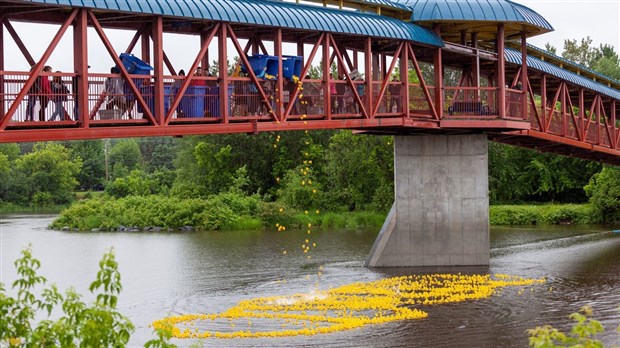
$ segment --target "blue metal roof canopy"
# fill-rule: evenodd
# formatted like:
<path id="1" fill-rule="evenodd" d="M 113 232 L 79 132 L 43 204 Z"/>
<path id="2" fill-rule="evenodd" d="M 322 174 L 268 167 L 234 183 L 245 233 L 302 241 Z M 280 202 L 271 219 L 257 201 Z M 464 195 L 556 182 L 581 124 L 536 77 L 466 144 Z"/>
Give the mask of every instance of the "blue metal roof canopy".
<path id="1" fill-rule="evenodd" d="M 183 0 L 31 0 L 23 2 L 109 10 L 132 13 L 149 14 L 186 18 L 210 20 L 288 28 L 319 31 L 414 41 L 423 44 L 434 46 L 443 46 L 443 42 L 435 33 L 414 24 L 405 22 L 392 18 L 373 14 L 283 2 L 259 0 L 213 0 L 205 1 Z"/>
<path id="2" fill-rule="evenodd" d="M 412 6 L 413 11 L 412 21 L 417 22 L 466 22 L 475 21 L 498 22 L 509 22 L 524 25 L 529 28 L 528 32 L 536 34 L 553 31 L 553 27 L 539 14 L 527 7 L 508 0 L 396 0 L 392 0 L 400 3 Z"/>
<path id="3" fill-rule="evenodd" d="M 540 71 L 551 75 L 574 84 L 594 91 L 615 99 L 620 100 L 620 91 L 602 84 L 570 71 L 560 68 L 560 67 L 532 56 L 528 55 L 526 60 L 528 68 Z M 522 65 L 522 56 L 520 51 L 512 48 L 506 48 L 505 53 L 506 61 L 515 64 Z"/>

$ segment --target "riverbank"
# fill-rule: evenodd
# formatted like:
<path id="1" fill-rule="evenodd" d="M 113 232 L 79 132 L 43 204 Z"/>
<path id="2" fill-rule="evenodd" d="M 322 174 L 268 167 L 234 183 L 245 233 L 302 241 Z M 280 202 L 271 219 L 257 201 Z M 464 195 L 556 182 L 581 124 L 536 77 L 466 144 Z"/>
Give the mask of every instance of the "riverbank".
<path id="1" fill-rule="evenodd" d="M 386 213 L 373 211 L 335 211 L 325 212 L 318 209 L 301 211 L 290 208 L 278 202 L 264 202 L 258 195 L 244 196 L 232 193 L 225 193 L 206 199 L 182 199 L 159 196 L 150 196 L 144 197 L 132 196 L 118 199 L 107 197 L 96 197 L 79 201 L 62 211 L 50 227 L 54 229 L 89 231 L 163 231 L 200 229 L 204 230 L 249 230 L 267 228 L 273 228 L 279 230 L 312 226 L 326 228 L 351 229 L 362 228 L 380 228 L 384 221 Z M 499 205 L 490 207 L 490 224 L 495 225 L 600 224 L 602 219 L 589 204 L 566 204 L 562 205 Z"/>

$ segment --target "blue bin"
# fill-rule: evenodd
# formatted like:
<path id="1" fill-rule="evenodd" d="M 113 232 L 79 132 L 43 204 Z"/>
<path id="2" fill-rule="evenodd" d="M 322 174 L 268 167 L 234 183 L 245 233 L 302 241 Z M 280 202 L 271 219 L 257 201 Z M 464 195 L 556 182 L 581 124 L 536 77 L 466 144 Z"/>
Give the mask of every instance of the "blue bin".
<path id="1" fill-rule="evenodd" d="M 149 109 L 153 112 L 155 103 L 154 102 L 154 86 L 150 85 L 148 86 L 144 86 L 140 87 L 140 91 Z M 167 113 L 170 107 L 170 101 L 172 94 L 172 86 L 168 85 L 164 85 L 164 105 L 165 113 Z M 140 105 L 138 103 L 138 112 L 144 112 Z"/>
<path id="2" fill-rule="evenodd" d="M 181 99 L 178 109 L 183 113 L 184 117 L 203 117 L 206 111 L 205 106 L 205 97 L 207 93 L 207 86 L 188 86 L 183 97 Z"/>
<path id="3" fill-rule="evenodd" d="M 121 53 L 119 57 L 125 68 L 130 74 L 145 75 L 150 75 L 150 71 L 154 69 L 148 64 L 140 59 L 136 57 L 132 54 L 125 53 Z"/>
<path id="4" fill-rule="evenodd" d="M 301 73 L 303 62 L 303 58 L 300 56 L 291 56 L 283 55 L 283 64 L 282 68 L 283 72 L 283 77 L 287 79 L 292 79 L 293 76 L 297 76 L 299 79 Z"/>
<path id="5" fill-rule="evenodd" d="M 206 105 L 207 116 L 212 117 L 220 117 L 220 105 L 219 90 L 219 86 L 213 86 L 208 88 L 206 99 L 207 107 Z M 228 91 L 227 106 L 230 115 L 230 101 L 232 97 L 234 91 L 234 87 L 232 85 L 228 85 Z"/>
<path id="6" fill-rule="evenodd" d="M 248 57 L 249 63 L 255 75 L 260 78 L 264 77 L 265 73 L 271 75 L 276 76 L 278 72 L 278 57 L 274 56 L 260 54 L 256 54 Z M 242 64 L 241 69 L 242 73 L 247 73 L 248 71 L 244 64 Z"/>

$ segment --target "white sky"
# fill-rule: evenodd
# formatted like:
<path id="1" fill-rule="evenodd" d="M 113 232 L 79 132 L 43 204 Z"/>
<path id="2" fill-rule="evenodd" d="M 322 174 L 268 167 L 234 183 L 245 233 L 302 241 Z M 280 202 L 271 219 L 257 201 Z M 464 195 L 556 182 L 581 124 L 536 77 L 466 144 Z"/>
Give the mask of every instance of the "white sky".
<path id="1" fill-rule="evenodd" d="M 548 42 L 557 48 L 559 53 L 561 53 L 565 39 L 575 39 L 579 40 L 590 35 L 596 48 L 601 44 L 610 44 L 616 48 L 617 53 L 620 49 L 620 0 L 512 0 L 530 8 L 540 14 L 551 24 L 555 31 L 529 39 L 530 43 L 542 48 Z"/>
<path id="2" fill-rule="evenodd" d="M 543 16 L 554 27 L 556 31 L 531 38 L 529 42 L 542 48 L 548 42 L 557 48 L 560 54 L 565 39 L 579 39 L 589 36 L 593 39 L 593 43 L 597 48 L 599 44 L 611 44 L 620 52 L 620 0 L 512 0 L 529 7 Z M 164 48 L 177 70 L 183 68 L 187 71 L 198 51 L 199 40 L 197 36 L 172 36 L 164 35 Z M 38 60 L 56 32 L 57 26 L 14 23 L 14 26 L 35 59 Z M 108 72 L 113 63 L 94 31 L 89 29 L 89 62 L 92 72 Z M 72 31 L 70 28 L 48 62 L 54 69 L 69 72 L 73 70 L 73 62 L 71 50 Z M 6 55 L 5 70 L 27 70 L 29 66 L 17 48 L 9 34 L 5 31 L 5 44 L 4 51 Z M 133 33 L 117 31 L 106 31 L 119 54 L 123 51 L 133 36 Z M 229 58 L 238 54 L 232 51 L 232 46 L 229 50 Z M 285 53 L 294 54 L 294 48 L 285 49 Z M 133 53 L 140 55 L 139 42 Z"/>

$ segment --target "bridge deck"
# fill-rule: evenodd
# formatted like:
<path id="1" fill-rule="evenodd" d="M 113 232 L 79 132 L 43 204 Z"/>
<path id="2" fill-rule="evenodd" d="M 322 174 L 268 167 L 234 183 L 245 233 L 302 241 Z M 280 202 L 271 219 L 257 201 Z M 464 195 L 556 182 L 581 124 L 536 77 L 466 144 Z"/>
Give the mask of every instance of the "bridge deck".
<path id="1" fill-rule="evenodd" d="M 180 20 L 165 13 L 143 13 L 128 20 L 124 12 L 112 9 L 98 10 L 74 6 L 0 0 L 1 10 L 0 48 L 10 36 L 32 69 L 5 70 L 7 52 L 0 49 L 0 142 L 82 139 L 147 136 L 176 136 L 203 134 L 346 128 L 378 134 L 442 134 L 487 133 L 490 139 L 550 152 L 620 165 L 619 92 L 613 83 L 605 85 L 536 58 L 527 57 L 526 35 L 524 31 L 519 50 L 505 49 L 504 23 L 497 23 L 496 46 L 487 43 L 471 46 L 446 42 L 443 48 L 434 46 L 438 38 L 418 26 L 407 27 L 407 33 L 399 31 L 369 35 L 364 28 L 350 28 L 348 32 L 331 32 L 328 26 L 319 30 L 264 23 L 231 23 L 218 18 L 194 18 L 179 28 Z M 211 58 L 216 58 L 217 76 L 179 76 L 167 53 L 162 34 L 171 32 L 200 35 L 198 51 L 189 72 L 200 66 L 208 67 Z M 58 31 L 40 58 L 35 61 L 28 47 L 12 26 L 13 21 L 56 23 Z M 124 65 L 106 31 L 109 27 L 133 30 L 135 35 L 124 52 L 129 54 L 139 45 L 144 63 L 152 62 L 153 70 L 133 72 Z M 42 72 L 43 68 L 69 28 L 73 28 L 73 72 Z M 88 70 L 88 42 L 98 38 L 108 52 L 110 65 L 119 67 L 119 73 L 102 73 Z M 272 55 L 275 60 L 274 76 L 250 69 L 252 56 L 259 53 Z M 294 78 L 284 78 L 287 61 L 284 45 L 296 47 L 298 59 Z M 123 88 L 112 92 L 109 81 L 121 82 Z M 237 63 L 229 67 L 227 59 L 232 56 L 240 57 Z M 387 21 L 402 29 L 393 17 Z M 323 10 L 326 16 L 337 10 Z M 65 86 L 55 90 L 50 86 Z"/>

